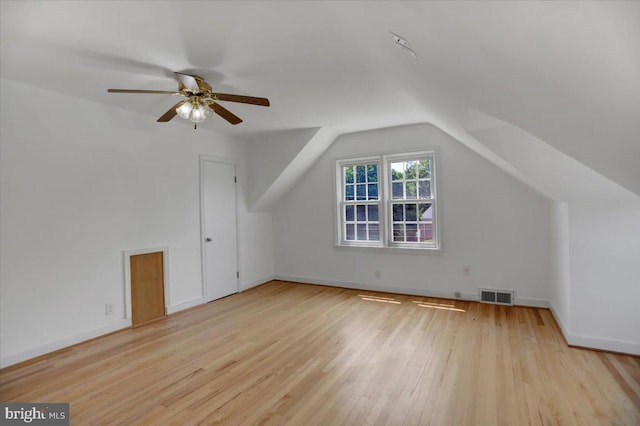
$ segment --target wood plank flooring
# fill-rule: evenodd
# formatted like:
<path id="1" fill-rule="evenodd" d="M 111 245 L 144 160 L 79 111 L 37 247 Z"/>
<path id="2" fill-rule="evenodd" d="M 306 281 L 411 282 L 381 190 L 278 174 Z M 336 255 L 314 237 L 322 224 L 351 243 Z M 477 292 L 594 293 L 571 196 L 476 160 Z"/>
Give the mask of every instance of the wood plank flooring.
<path id="1" fill-rule="evenodd" d="M 0 401 L 5 402 L 70 402 L 71 425 L 139 424 L 148 425 L 228 424 L 233 425 L 367 425 L 584 425 L 599 424 L 640 425 L 640 358 L 567 347 L 548 309 L 500 306 L 298 284 L 275 281 L 146 326 L 117 333 L 76 346 L 34 363 L 0 370 Z"/>

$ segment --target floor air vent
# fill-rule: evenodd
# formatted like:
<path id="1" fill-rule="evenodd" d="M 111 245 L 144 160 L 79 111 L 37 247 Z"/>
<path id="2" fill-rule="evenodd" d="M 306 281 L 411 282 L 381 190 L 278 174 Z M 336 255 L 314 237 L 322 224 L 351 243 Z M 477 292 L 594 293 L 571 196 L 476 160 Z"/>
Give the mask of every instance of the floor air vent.
<path id="1" fill-rule="evenodd" d="M 486 303 L 505 305 L 513 306 L 514 292 L 515 291 L 505 290 L 483 289 L 479 289 L 480 297 L 480 301 Z"/>

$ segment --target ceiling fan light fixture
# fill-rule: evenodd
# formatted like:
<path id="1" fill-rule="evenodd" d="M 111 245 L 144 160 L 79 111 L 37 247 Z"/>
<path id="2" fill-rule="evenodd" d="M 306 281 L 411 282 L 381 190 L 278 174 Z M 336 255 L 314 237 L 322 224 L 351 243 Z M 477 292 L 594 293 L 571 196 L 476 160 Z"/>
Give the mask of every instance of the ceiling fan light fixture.
<path id="1" fill-rule="evenodd" d="M 186 101 L 188 102 L 184 102 L 181 106 L 176 109 L 176 111 L 179 116 L 184 119 L 189 119 L 193 109 L 193 106 L 190 101 Z"/>
<path id="2" fill-rule="evenodd" d="M 198 123 L 204 121 L 207 117 L 206 111 L 207 107 L 203 104 L 199 104 L 197 107 L 194 105 L 189 119 L 193 122 Z"/>
<path id="3" fill-rule="evenodd" d="M 201 102 L 197 97 L 193 97 L 184 102 L 180 107 L 176 108 L 176 112 L 180 117 L 184 119 L 189 120 L 195 123 L 203 122 L 212 112 L 211 110 L 205 102 Z"/>

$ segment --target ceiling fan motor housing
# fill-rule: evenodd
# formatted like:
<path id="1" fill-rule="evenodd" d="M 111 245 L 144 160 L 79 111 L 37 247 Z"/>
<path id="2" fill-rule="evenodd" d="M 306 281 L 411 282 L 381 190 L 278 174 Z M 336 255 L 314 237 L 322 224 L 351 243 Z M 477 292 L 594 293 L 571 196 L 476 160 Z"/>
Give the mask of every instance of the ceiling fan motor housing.
<path id="1" fill-rule="evenodd" d="M 188 94 L 204 95 L 211 94 L 212 88 L 202 77 L 195 75 L 191 75 L 195 80 L 200 90 L 197 94 L 193 89 L 188 88 L 179 80 L 179 91 L 183 93 L 188 96 Z"/>

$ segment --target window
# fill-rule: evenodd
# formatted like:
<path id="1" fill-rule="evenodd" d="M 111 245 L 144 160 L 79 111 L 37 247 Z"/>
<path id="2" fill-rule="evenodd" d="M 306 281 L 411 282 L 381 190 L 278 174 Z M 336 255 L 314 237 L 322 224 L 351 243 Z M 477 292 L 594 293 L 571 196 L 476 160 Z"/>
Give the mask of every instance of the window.
<path id="1" fill-rule="evenodd" d="M 389 246 L 415 246 L 434 247 L 434 228 L 432 187 L 433 155 L 414 156 L 407 157 L 391 157 L 386 160 L 388 173 L 391 182 L 389 195 L 390 231 Z"/>
<path id="2" fill-rule="evenodd" d="M 360 162 L 349 162 L 343 163 L 339 166 L 341 187 L 340 214 L 341 232 L 342 243 L 349 245 L 377 245 L 381 242 L 380 225 L 380 212 L 381 208 L 380 195 L 380 181 L 379 177 L 380 163 L 376 161 L 362 161 Z"/>
<path id="3" fill-rule="evenodd" d="M 428 151 L 416 153 L 388 155 L 368 158 L 337 161 L 338 229 L 338 244 L 345 246 L 387 247 L 423 249 L 439 249 L 439 243 L 436 212 L 435 169 L 435 151 Z"/>

